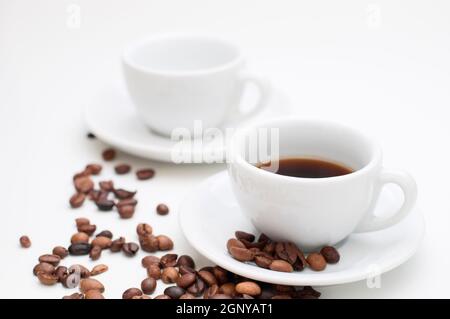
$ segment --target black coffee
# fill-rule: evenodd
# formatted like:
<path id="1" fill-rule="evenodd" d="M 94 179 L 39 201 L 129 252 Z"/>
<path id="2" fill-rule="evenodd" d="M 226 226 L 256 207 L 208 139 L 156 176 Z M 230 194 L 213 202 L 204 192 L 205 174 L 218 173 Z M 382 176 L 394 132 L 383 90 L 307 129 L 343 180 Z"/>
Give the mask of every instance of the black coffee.
<path id="1" fill-rule="evenodd" d="M 343 165 L 328 161 L 316 159 L 298 157 L 300 158 L 290 158 L 282 159 L 275 163 L 274 162 L 270 162 L 257 165 L 258 167 L 267 171 L 286 176 L 308 178 L 322 178 L 339 176 L 349 174 L 353 172 L 353 170 Z M 278 170 L 274 172 L 273 167 L 276 167 L 278 163 Z"/>

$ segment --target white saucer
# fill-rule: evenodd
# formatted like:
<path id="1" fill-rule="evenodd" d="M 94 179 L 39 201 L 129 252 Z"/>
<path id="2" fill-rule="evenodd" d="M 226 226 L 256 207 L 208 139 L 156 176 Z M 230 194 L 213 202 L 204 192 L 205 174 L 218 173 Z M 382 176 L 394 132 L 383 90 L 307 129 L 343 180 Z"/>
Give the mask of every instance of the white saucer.
<path id="1" fill-rule="evenodd" d="M 95 91 L 93 98 L 86 106 L 84 114 L 88 129 L 100 139 L 110 145 L 127 153 L 145 158 L 168 162 L 172 162 L 172 152 L 178 142 L 154 133 L 145 126 L 140 120 L 124 86 L 119 84 L 107 85 Z M 203 159 L 207 158 L 214 162 L 221 162 L 225 157 L 224 140 L 215 138 L 201 145 L 187 145 L 183 150 L 183 154 L 189 158 Z M 286 97 L 275 89 L 267 108 L 251 119 L 236 125 L 226 123 L 222 126 L 234 128 L 243 124 L 270 117 L 291 113 Z"/>
<path id="2" fill-rule="evenodd" d="M 234 273 L 256 280 L 277 284 L 301 286 L 307 285 L 314 286 L 334 285 L 363 280 L 393 269 L 403 263 L 413 255 L 418 247 L 423 237 L 425 225 L 421 212 L 416 208 L 402 221 L 396 225 L 381 231 L 353 234 L 337 247 L 342 258 L 337 265 L 328 265 L 323 272 L 315 272 L 307 268 L 301 272 L 286 273 L 273 271 L 237 261 L 228 254 L 226 247 L 227 239 L 234 237 L 235 230 L 242 230 L 257 234 L 257 232 L 248 219 L 242 214 L 233 194 L 227 172 L 222 172 L 212 176 L 203 182 L 186 197 L 179 210 L 179 217 L 180 225 L 188 242 L 205 257 L 220 266 Z M 392 212 L 400 200 L 397 192 L 387 189 L 383 193 L 376 212 Z"/>

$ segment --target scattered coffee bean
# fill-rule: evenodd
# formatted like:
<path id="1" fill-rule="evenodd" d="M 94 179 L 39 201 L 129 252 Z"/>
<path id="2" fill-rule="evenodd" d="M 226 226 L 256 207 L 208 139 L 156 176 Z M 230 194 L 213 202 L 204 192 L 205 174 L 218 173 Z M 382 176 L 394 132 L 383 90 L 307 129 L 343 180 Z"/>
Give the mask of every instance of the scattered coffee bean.
<path id="1" fill-rule="evenodd" d="M 104 264 L 101 264 L 94 266 L 90 273 L 91 276 L 95 276 L 103 273 L 107 271 L 108 271 L 108 266 Z"/>
<path id="2" fill-rule="evenodd" d="M 129 173 L 131 169 L 131 166 L 127 164 L 119 164 L 114 167 L 115 172 L 120 175 Z"/>
<path id="3" fill-rule="evenodd" d="M 92 240 L 91 245 L 94 246 L 98 246 L 102 249 L 106 249 L 111 247 L 112 243 L 112 241 L 109 237 L 101 236 L 97 236 L 96 238 Z"/>
<path id="4" fill-rule="evenodd" d="M 116 204 L 117 207 L 119 208 L 123 206 L 136 206 L 138 202 L 137 201 L 137 200 L 133 198 L 129 198 L 127 199 L 119 200 Z"/>
<path id="5" fill-rule="evenodd" d="M 100 232 L 95 236 L 98 237 L 106 237 L 110 239 L 114 238 L 113 237 L 113 236 L 112 232 L 108 230 L 105 230 Z"/>
<path id="6" fill-rule="evenodd" d="M 161 295 L 159 295 L 154 298 L 155 299 L 173 299 L 167 295 L 163 294 Z"/>
<path id="7" fill-rule="evenodd" d="M 155 171 L 152 169 L 141 169 L 137 171 L 136 170 L 136 175 L 139 181 L 140 180 L 146 180 L 150 179 L 154 177 Z"/>
<path id="8" fill-rule="evenodd" d="M 217 284 L 213 284 L 215 285 L 211 285 L 208 289 L 205 290 L 203 297 L 205 299 L 210 299 L 215 295 L 219 293 L 219 288 Z"/>
<path id="9" fill-rule="evenodd" d="M 83 278 L 88 278 L 90 277 L 90 273 L 89 269 L 88 269 L 82 265 L 78 264 L 76 264 L 69 267 L 68 272 L 72 274 L 76 274 L 80 276 L 80 278 L 85 279 Z"/>
<path id="10" fill-rule="evenodd" d="M 55 271 L 55 266 L 52 265 L 52 264 L 44 262 L 40 262 L 39 264 L 35 265 L 35 267 L 33 269 L 33 273 L 35 276 L 39 273 L 41 272 L 42 273 L 53 274 Z"/>
<path id="11" fill-rule="evenodd" d="M 141 282 L 141 290 L 142 290 L 144 294 L 150 295 L 151 294 L 155 291 L 157 284 L 156 280 L 154 278 L 150 277 L 145 279 Z"/>
<path id="12" fill-rule="evenodd" d="M 71 242 L 72 244 L 83 243 L 88 243 L 89 241 L 89 235 L 83 232 L 79 232 L 71 236 Z"/>
<path id="13" fill-rule="evenodd" d="M 242 248 L 231 246 L 229 252 L 230 250 L 230 253 L 235 259 L 243 262 L 247 261 L 251 261 L 253 260 L 255 256 L 253 252 L 246 248 Z"/>
<path id="14" fill-rule="evenodd" d="M 76 229 L 80 232 L 82 232 L 88 234 L 90 236 L 91 236 L 95 233 L 96 229 L 96 225 L 92 225 L 91 224 L 87 225 L 81 225 Z"/>
<path id="15" fill-rule="evenodd" d="M 269 268 L 272 270 L 282 272 L 291 272 L 293 271 L 293 267 L 287 262 L 284 260 L 279 259 L 277 260 L 273 260 L 270 265 Z"/>
<path id="16" fill-rule="evenodd" d="M 108 193 L 108 192 L 112 192 L 114 189 L 114 185 L 113 181 L 109 180 L 105 181 L 101 181 L 99 182 L 99 186 L 101 190 Z"/>
<path id="17" fill-rule="evenodd" d="M 136 296 L 141 296 L 143 294 L 141 290 L 137 288 L 128 288 L 122 295 L 122 299 L 131 299 Z"/>
<path id="18" fill-rule="evenodd" d="M 325 269 L 327 264 L 325 258 L 319 253 L 310 253 L 306 259 L 311 269 L 317 271 L 321 271 Z"/>
<path id="19" fill-rule="evenodd" d="M 127 206 L 122 206 L 118 207 L 118 211 L 119 215 L 122 219 L 127 219 L 132 218 L 135 212 L 135 206 L 129 205 L 125 205 Z"/>
<path id="20" fill-rule="evenodd" d="M 126 242 L 125 238 L 123 237 L 119 237 L 121 238 L 112 241 L 110 249 L 111 252 L 118 252 L 122 250 L 123 246 Z"/>
<path id="21" fill-rule="evenodd" d="M 158 235 L 160 236 L 156 236 L 156 238 L 158 241 L 159 250 L 165 251 L 173 249 L 173 241 L 168 237 L 164 235 Z"/>
<path id="22" fill-rule="evenodd" d="M 39 258 L 39 262 L 43 263 L 47 263 L 52 265 L 56 267 L 60 262 L 61 258 L 57 255 L 49 254 L 44 254 L 46 255 L 41 255 Z"/>
<path id="23" fill-rule="evenodd" d="M 195 299 L 197 298 L 193 295 L 189 293 L 184 293 L 186 294 L 181 295 L 178 299 L 182 300 L 183 299 Z"/>
<path id="24" fill-rule="evenodd" d="M 88 164 L 85 169 L 89 174 L 94 175 L 99 175 L 102 170 L 102 166 L 99 164 Z"/>
<path id="25" fill-rule="evenodd" d="M 150 255 L 152 256 L 147 256 L 143 258 L 142 257 L 141 263 L 144 268 L 148 268 L 151 266 L 149 265 L 155 264 L 159 265 L 160 259 L 159 257 L 154 256 Z"/>
<path id="26" fill-rule="evenodd" d="M 88 194 L 94 188 L 94 184 L 90 177 L 88 176 L 83 176 L 76 178 L 74 181 L 74 185 L 76 190 L 81 193 Z"/>
<path id="27" fill-rule="evenodd" d="M 197 277 L 194 283 L 189 288 L 188 286 L 187 292 L 197 297 L 198 297 L 203 294 L 206 288 L 206 284 L 205 283 L 201 278 Z"/>
<path id="28" fill-rule="evenodd" d="M 196 278 L 196 274 L 194 273 L 187 273 L 179 277 L 178 278 L 176 281 L 177 286 L 181 287 L 181 288 L 185 289 L 192 285 L 195 282 Z"/>
<path id="29" fill-rule="evenodd" d="M 23 248 L 29 248 L 31 245 L 31 241 L 28 236 L 24 236 L 26 235 L 22 236 L 21 236 L 19 240 L 20 244 Z"/>
<path id="30" fill-rule="evenodd" d="M 164 254 L 160 259 L 160 264 L 162 268 L 170 267 L 174 267 L 177 265 L 177 261 L 178 255 L 176 254 Z"/>
<path id="31" fill-rule="evenodd" d="M 134 197 L 134 195 L 138 192 L 134 191 L 130 191 L 123 189 L 114 189 L 113 192 L 116 198 L 121 200 L 130 199 Z"/>
<path id="32" fill-rule="evenodd" d="M 246 294 L 251 296 L 255 296 L 260 295 L 261 291 L 261 289 L 259 285 L 254 282 L 248 281 L 244 281 L 246 282 L 241 282 L 236 285 L 235 288 L 236 292 L 242 294 Z"/>
<path id="33" fill-rule="evenodd" d="M 143 236 L 152 235 L 153 230 L 151 226 L 149 224 L 143 223 L 139 223 L 136 229 L 136 231 L 139 237 Z"/>
<path id="34" fill-rule="evenodd" d="M 115 204 L 113 200 L 105 199 L 100 199 L 95 202 L 95 203 L 100 211 L 111 211 L 113 208 Z"/>
<path id="35" fill-rule="evenodd" d="M 89 257 L 94 261 L 99 259 L 101 257 L 102 251 L 102 247 L 98 246 L 92 246 L 92 247 L 89 253 Z"/>
<path id="36" fill-rule="evenodd" d="M 111 161 L 115 159 L 116 155 L 116 151 L 114 149 L 110 148 L 108 149 L 107 149 L 102 152 L 102 156 L 105 161 Z"/>
<path id="37" fill-rule="evenodd" d="M 85 200 L 86 196 L 84 193 L 75 193 L 70 199 L 69 203 L 72 208 L 78 208 L 82 206 Z"/>
<path id="38" fill-rule="evenodd" d="M 83 255 L 88 255 L 92 247 L 91 246 L 89 243 L 76 243 L 78 244 L 73 244 L 69 246 L 68 250 L 69 250 L 70 255 L 78 256 Z"/>
<path id="39" fill-rule="evenodd" d="M 78 287 L 81 280 L 81 276 L 79 274 L 75 273 L 70 273 L 70 270 L 68 274 L 68 275 L 61 279 L 60 281 L 62 285 L 66 288 L 72 289 Z"/>
<path id="40" fill-rule="evenodd" d="M 178 258 L 176 266 L 180 267 L 181 266 L 186 266 L 191 268 L 195 268 L 195 263 L 193 259 L 193 258 L 188 255 L 183 255 Z"/>
<path id="41" fill-rule="evenodd" d="M 335 248 L 330 246 L 325 246 L 327 247 L 323 247 L 320 252 L 323 257 L 324 257 L 327 263 L 332 264 L 338 263 L 340 259 L 340 256 L 338 252 Z"/>
<path id="42" fill-rule="evenodd" d="M 53 285 L 57 283 L 58 282 L 58 278 L 55 274 L 51 274 L 43 272 L 39 272 L 37 275 L 38 278 L 41 283 L 45 285 Z"/>
<path id="43" fill-rule="evenodd" d="M 164 290 L 164 294 L 169 296 L 170 298 L 174 299 L 178 299 L 186 292 L 183 288 L 176 286 L 172 286 L 170 287 L 169 287 Z"/>
<path id="44" fill-rule="evenodd" d="M 103 295 L 99 290 L 93 289 L 94 290 L 89 290 L 85 292 L 84 297 L 84 299 L 91 299 L 96 300 L 101 299 L 105 299 Z"/>
<path id="45" fill-rule="evenodd" d="M 90 223 L 89 219 L 85 218 L 81 217 L 83 218 L 79 218 L 75 219 L 76 224 L 77 228 L 84 225 L 90 225 Z"/>
<path id="46" fill-rule="evenodd" d="M 227 295 L 223 294 L 217 294 L 213 296 L 209 299 L 231 299 L 231 297 Z"/>
<path id="47" fill-rule="evenodd" d="M 137 296 L 133 296 L 132 299 L 152 299 L 148 296 L 143 294 L 144 295 Z"/>
<path id="48" fill-rule="evenodd" d="M 175 283 L 178 279 L 179 278 L 179 274 L 178 270 L 174 267 L 168 267 L 163 269 L 161 276 L 162 281 L 167 284 L 171 283 Z"/>
<path id="49" fill-rule="evenodd" d="M 162 275 L 161 270 L 159 266 L 159 264 L 152 264 L 148 267 L 147 268 L 147 272 L 148 276 L 155 279 L 156 280 L 161 279 Z M 166 279 L 168 279 L 167 277 Z"/>
<path id="50" fill-rule="evenodd" d="M 180 275 L 183 275 L 187 273 L 196 273 L 195 269 L 187 266 L 178 266 Z"/>
<path id="51" fill-rule="evenodd" d="M 209 286 L 217 285 L 217 280 L 213 274 L 209 271 L 204 270 L 200 270 L 198 273 L 198 276 Z"/>
<path id="52" fill-rule="evenodd" d="M 230 282 L 224 284 L 219 287 L 219 293 L 221 293 L 227 295 L 231 297 L 234 297 L 236 294 L 236 287 L 235 283 Z"/>
<path id="53" fill-rule="evenodd" d="M 169 212 L 169 207 L 167 205 L 163 204 L 158 204 L 156 208 L 157 214 L 162 215 L 167 215 Z"/>
<path id="54" fill-rule="evenodd" d="M 122 248 L 122 250 L 125 254 L 126 255 L 130 257 L 134 256 L 138 251 L 140 246 L 135 243 L 131 242 L 129 243 L 125 243 Z"/>
<path id="55" fill-rule="evenodd" d="M 53 248 L 52 253 L 53 255 L 57 255 L 58 256 L 62 259 L 63 259 L 68 256 L 69 253 L 67 249 L 61 246 L 57 246 Z"/>
<path id="56" fill-rule="evenodd" d="M 158 238 L 152 235 L 148 235 L 146 236 L 139 236 L 139 242 L 141 246 L 142 249 L 147 252 L 156 252 L 159 248 L 159 243 Z"/>
<path id="57" fill-rule="evenodd" d="M 62 282 L 68 274 L 68 268 L 64 266 L 58 266 L 55 271 L 54 275 L 58 278 L 58 282 Z"/>
<path id="58" fill-rule="evenodd" d="M 82 299 L 84 298 L 83 294 L 77 293 L 73 293 L 73 294 L 66 296 L 65 296 L 61 299 Z"/>
<path id="59" fill-rule="evenodd" d="M 225 283 L 229 281 L 229 275 L 228 271 L 221 267 L 217 266 L 216 266 L 214 267 L 213 268 L 213 273 L 217 280 L 220 285 Z"/>
<path id="60" fill-rule="evenodd" d="M 236 231 L 235 233 L 235 237 L 239 240 L 245 240 L 249 242 L 253 242 L 255 240 L 255 236 L 252 234 L 242 231 Z"/>
<path id="61" fill-rule="evenodd" d="M 95 279 L 91 278 L 86 278 L 88 279 L 82 279 L 80 282 L 80 292 L 85 293 L 90 290 L 96 290 L 102 293 L 105 291 L 104 285 L 102 283 Z"/>

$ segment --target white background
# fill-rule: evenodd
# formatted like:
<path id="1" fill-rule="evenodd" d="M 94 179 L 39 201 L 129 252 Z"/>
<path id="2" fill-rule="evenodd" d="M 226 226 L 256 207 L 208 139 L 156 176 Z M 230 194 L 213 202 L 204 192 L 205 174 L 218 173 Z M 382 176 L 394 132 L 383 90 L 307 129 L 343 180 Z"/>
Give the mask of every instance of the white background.
<path id="1" fill-rule="evenodd" d="M 0 0 L 0 222 L 1 228 L 0 297 L 60 298 L 69 292 L 61 287 L 43 287 L 30 272 L 38 256 L 58 244 L 67 245 L 70 234 L 75 231 L 73 218 L 87 216 L 102 229 L 111 229 L 114 233 L 136 241 L 134 229 L 139 220 L 153 224 L 156 233 L 165 233 L 176 238 L 176 253 L 194 253 L 184 242 L 177 224 L 177 205 L 190 188 L 212 173 L 222 170 L 223 166 L 177 166 L 146 161 L 120 154 L 119 160 L 131 163 L 135 167 L 153 166 L 158 172 L 154 180 L 137 184 L 133 176 L 114 178 L 121 186 L 139 189 L 140 206 L 133 220 L 119 220 L 116 214 L 100 214 L 91 204 L 75 211 L 68 208 L 68 199 L 72 193 L 71 176 L 87 163 L 100 160 L 101 142 L 87 140 L 81 111 L 93 90 L 109 78 L 117 76 L 118 57 L 124 45 L 143 36 L 170 31 L 208 31 L 231 39 L 244 49 L 251 69 L 267 76 L 287 94 L 299 115 L 333 119 L 362 129 L 378 138 L 384 149 L 386 166 L 409 170 L 417 180 L 420 192 L 419 203 L 426 215 L 427 231 L 423 245 L 412 259 L 400 267 L 382 276 L 381 289 L 369 289 L 364 282 L 321 289 L 324 298 L 384 298 L 449 297 L 450 187 L 449 115 L 450 99 L 450 1 L 356 1 L 176 0 L 86 0 L 82 1 L 44 0 Z M 137 286 L 146 275 L 139 258 L 127 259 L 121 255 L 105 254 L 101 261 L 110 265 L 110 271 L 98 278 L 108 287 L 105 296 L 118 298 L 126 288 Z M 70 23 L 70 4 L 77 4 L 81 10 L 81 23 L 78 28 Z M 171 214 L 165 217 L 155 216 L 154 207 L 160 200 L 172 206 Z M 18 237 L 26 233 L 32 238 L 33 247 L 26 251 L 18 246 Z M 102 178 L 112 177 L 112 164 L 106 166 Z M 66 263 L 79 262 L 90 265 L 86 258 L 71 258 Z"/>

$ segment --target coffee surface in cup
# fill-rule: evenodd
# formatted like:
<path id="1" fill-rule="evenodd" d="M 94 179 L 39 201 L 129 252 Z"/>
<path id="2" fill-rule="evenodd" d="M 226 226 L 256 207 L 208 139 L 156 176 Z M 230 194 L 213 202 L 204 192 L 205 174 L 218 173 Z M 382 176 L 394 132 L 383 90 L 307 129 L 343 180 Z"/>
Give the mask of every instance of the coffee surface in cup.
<path id="1" fill-rule="evenodd" d="M 353 172 L 352 169 L 341 164 L 330 161 L 318 159 L 301 157 L 297 157 L 293 158 L 287 158 L 274 162 L 269 162 L 258 164 L 257 167 L 264 170 L 281 175 L 305 178 L 322 178 L 339 176 L 349 174 Z"/>

